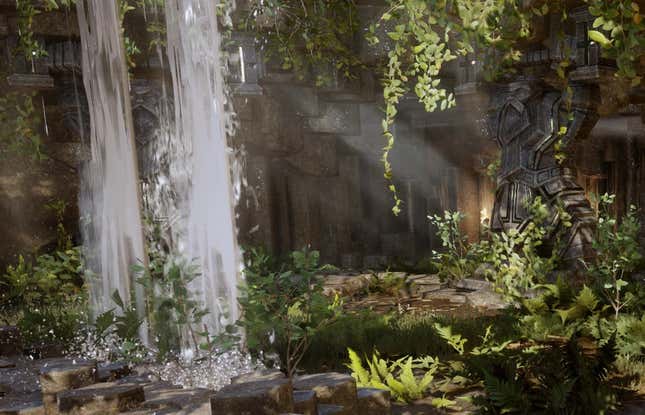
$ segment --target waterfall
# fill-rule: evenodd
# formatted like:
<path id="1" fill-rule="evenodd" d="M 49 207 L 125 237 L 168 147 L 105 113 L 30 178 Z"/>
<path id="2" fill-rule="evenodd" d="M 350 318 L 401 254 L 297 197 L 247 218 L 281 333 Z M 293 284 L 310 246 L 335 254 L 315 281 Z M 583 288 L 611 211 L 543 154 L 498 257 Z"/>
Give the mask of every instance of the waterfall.
<path id="1" fill-rule="evenodd" d="M 171 75 L 174 106 L 174 128 L 172 132 L 175 152 L 170 157 L 171 170 L 177 173 L 175 185 L 176 192 L 181 199 L 183 217 L 174 225 L 185 231 L 179 246 L 179 252 L 185 257 L 194 259 L 202 272 L 190 285 L 193 295 L 211 312 L 203 320 L 212 332 L 219 332 L 226 325 L 234 322 L 238 319 L 237 288 L 240 266 L 240 259 L 237 244 L 234 211 L 234 199 L 226 135 L 231 133 L 230 114 L 227 110 L 220 36 L 217 19 L 217 0 L 166 0 L 168 64 Z"/>
<path id="2" fill-rule="evenodd" d="M 82 176 L 83 184 L 79 204 L 83 217 L 89 220 L 82 226 L 88 265 L 95 275 L 89 281 L 91 302 L 94 312 L 98 313 L 116 307 L 110 296 L 116 289 L 127 304 L 134 297 L 134 305 L 143 317 L 145 306 L 142 287 L 134 282 L 131 268 L 134 264 L 146 261 L 140 206 L 139 183 L 129 91 L 128 76 L 116 0 L 86 0 L 77 2 L 78 20 L 80 28 L 82 51 L 82 70 L 90 117 L 90 143 L 91 157 L 84 169 Z M 145 323 L 140 330 L 142 340 L 147 343 L 147 329 Z"/>

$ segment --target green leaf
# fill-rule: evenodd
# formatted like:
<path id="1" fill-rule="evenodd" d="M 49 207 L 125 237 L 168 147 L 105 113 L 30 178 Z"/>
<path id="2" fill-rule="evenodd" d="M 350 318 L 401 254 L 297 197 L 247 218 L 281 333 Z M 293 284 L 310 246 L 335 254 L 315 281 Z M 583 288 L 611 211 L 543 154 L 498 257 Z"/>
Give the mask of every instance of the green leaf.
<path id="1" fill-rule="evenodd" d="M 601 47 L 606 48 L 612 45 L 612 41 L 607 38 L 604 34 L 598 31 L 594 30 L 589 30 L 588 33 L 589 38 L 600 45 Z"/>

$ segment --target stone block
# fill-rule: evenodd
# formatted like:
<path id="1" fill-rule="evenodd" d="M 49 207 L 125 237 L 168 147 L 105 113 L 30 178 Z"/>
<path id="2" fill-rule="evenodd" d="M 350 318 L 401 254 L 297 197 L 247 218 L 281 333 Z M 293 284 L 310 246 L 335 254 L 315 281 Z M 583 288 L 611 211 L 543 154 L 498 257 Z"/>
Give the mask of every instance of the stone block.
<path id="1" fill-rule="evenodd" d="M 320 404 L 319 406 L 318 404 L 318 415 L 339 415 L 350 414 L 350 412 L 346 412 L 345 408 L 343 406 L 339 405 L 324 404 Z M 355 412 L 351 412 L 351 414 L 355 414 Z"/>
<path id="2" fill-rule="evenodd" d="M 292 385 L 288 379 L 275 379 L 271 380 L 257 381 L 229 385 L 224 387 L 211 398 L 211 405 L 212 415 L 277 415 L 283 413 L 287 413 L 293 411 L 293 404 Z"/>
<path id="3" fill-rule="evenodd" d="M 14 326 L 0 326 L 0 356 L 11 356 L 15 355 L 22 354 L 22 341 L 19 329 Z"/>
<path id="4" fill-rule="evenodd" d="M 231 378 L 231 384 L 237 384 L 258 381 L 279 380 L 286 379 L 286 375 L 278 369 L 266 369 L 247 373 Z"/>
<path id="5" fill-rule="evenodd" d="M 49 364 L 41 368 L 40 373 L 40 381 L 43 394 L 53 394 L 71 389 L 75 389 L 94 384 L 97 376 L 97 366 L 95 361 L 77 360 L 62 361 Z"/>
<path id="6" fill-rule="evenodd" d="M 316 393 L 311 390 L 297 390 L 293 392 L 294 400 L 294 411 L 300 414 L 305 415 L 318 415 L 317 406 L 317 402 Z"/>
<path id="7" fill-rule="evenodd" d="M 142 385 L 124 383 L 120 384 L 109 382 L 107 383 L 101 383 L 77 389 L 57 393 L 58 407 L 60 414 L 71 415 L 111 415 L 120 413 L 137 407 L 144 401 L 145 397 Z"/>
<path id="8" fill-rule="evenodd" d="M 11 368 L 16 367 L 15 362 L 13 362 L 9 360 L 0 359 L 0 369 Z"/>
<path id="9" fill-rule="evenodd" d="M 131 368 L 129 364 L 125 362 L 115 362 L 109 364 L 103 365 L 98 367 L 97 372 L 97 380 L 100 382 L 110 382 L 115 380 L 120 379 L 131 374 Z"/>
<path id="10" fill-rule="evenodd" d="M 307 119 L 306 128 L 310 131 L 318 133 L 338 134 L 347 135 L 360 135 L 361 131 L 360 114 L 359 105 L 353 103 L 343 102 L 325 102 L 320 104 L 320 116 Z"/>
<path id="11" fill-rule="evenodd" d="M 335 136 L 324 134 L 306 134 L 303 139 L 303 147 L 301 151 L 294 155 L 288 158 L 289 163 L 294 167 L 306 174 L 316 176 L 334 176 L 338 174 L 337 145 L 337 140 Z"/>
<path id="12" fill-rule="evenodd" d="M 391 409 L 390 392 L 386 390 L 373 388 L 358 388 L 357 392 L 358 402 L 358 415 L 391 415 Z"/>
<path id="13" fill-rule="evenodd" d="M 210 399 L 214 393 L 212 390 L 200 388 L 186 389 L 179 387 L 164 385 L 161 387 L 144 387 L 145 401 L 141 407 L 153 410 L 160 412 L 174 410 L 180 410 L 190 408 L 194 408 L 196 411 L 203 406 L 209 407 L 207 412 L 206 410 L 206 415 L 210 415 Z"/>
<path id="14" fill-rule="evenodd" d="M 44 408 L 42 402 L 38 401 L 33 402 L 28 402 L 12 403 L 5 405 L 0 404 L 0 415 L 45 415 Z"/>
<path id="15" fill-rule="evenodd" d="M 294 390 L 313 390 L 316 394 L 316 398 L 320 404 L 337 405 L 342 405 L 343 409 L 339 414 L 344 415 L 356 415 L 357 407 L 357 397 L 356 384 L 355 380 L 352 376 L 339 373 L 332 372 L 326 373 L 298 376 L 294 381 Z"/>

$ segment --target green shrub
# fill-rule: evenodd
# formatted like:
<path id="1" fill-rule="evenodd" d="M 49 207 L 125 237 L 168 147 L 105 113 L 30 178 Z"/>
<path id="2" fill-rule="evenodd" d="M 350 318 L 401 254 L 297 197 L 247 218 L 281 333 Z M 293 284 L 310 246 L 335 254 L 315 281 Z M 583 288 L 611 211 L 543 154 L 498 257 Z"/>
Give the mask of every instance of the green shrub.
<path id="1" fill-rule="evenodd" d="M 79 248 L 72 248 L 67 250 L 36 256 L 34 263 L 28 262 L 21 255 L 17 264 L 9 267 L 0 278 L 0 316 L 6 324 L 13 323 L 19 327 L 27 344 L 32 345 L 48 343 L 66 343 L 72 339 L 81 323 L 86 322 L 86 301 L 87 297 L 83 283 L 82 274 L 83 270 Z"/>
<path id="2" fill-rule="evenodd" d="M 433 263 L 438 275 L 442 281 L 455 282 L 472 276 L 478 266 L 482 264 L 486 250 L 487 244 L 485 241 L 481 243 L 469 243 L 467 236 L 462 233 L 461 228 L 461 222 L 465 216 L 462 213 L 456 212 L 445 211 L 443 217 L 436 215 L 427 217 L 431 223 L 436 226 L 437 230 L 436 234 L 441 239 L 443 248 L 442 252 L 433 251 Z"/>
<path id="3" fill-rule="evenodd" d="M 319 253 L 315 251 L 296 251 L 291 254 L 290 261 L 274 268 L 270 256 L 259 250 L 253 250 L 247 262 L 245 270 L 246 284 L 241 287 L 242 294 L 239 300 L 242 307 L 242 315 L 238 323 L 244 329 L 247 336 L 247 345 L 254 352 L 263 352 L 265 356 L 274 353 L 279 356 L 283 370 L 292 377 L 316 333 L 332 323 L 339 316 L 340 306 L 338 298 L 331 299 L 323 295 L 322 284 L 317 275 L 329 268 L 319 266 Z"/>

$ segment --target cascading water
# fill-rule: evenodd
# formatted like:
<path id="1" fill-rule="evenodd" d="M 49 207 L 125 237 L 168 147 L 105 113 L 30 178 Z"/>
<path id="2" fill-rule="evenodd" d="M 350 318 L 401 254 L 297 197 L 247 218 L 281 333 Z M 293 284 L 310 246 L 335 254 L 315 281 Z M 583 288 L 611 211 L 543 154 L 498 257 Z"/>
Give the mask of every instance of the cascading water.
<path id="1" fill-rule="evenodd" d="M 210 312 L 203 321 L 213 333 L 238 319 L 237 288 L 240 266 L 239 250 L 237 246 L 234 212 L 234 200 L 226 135 L 231 133 L 231 114 L 227 111 L 220 36 L 217 19 L 217 2 L 212 0 L 167 0 L 165 9 L 167 25 L 167 54 L 173 84 L 175 153 L 170 155 L 171 171 L 175 171 L 175 189 L 182 201 L 179 205 L 184 214 L 176 226 L 186 231 L 178 244 L 178 252 L 188 258 L 194 258 L 202 273 L 189 286 L 194 295 Z"/>
<path id="2" fill-rule="evenodd" d="M 83 230 L 89 268 L 97 275 L 89 280 L 91 300 L 94 312 L 98 313 L 116 307 L 111 297 L 115 290 L 119 292 L 122 299 L 127 302 L 134 296 L 137 309 L 142 316 L 145 308 L 142 287 L 134 282 L 131 269 L 134 264 L 146 261 L 141 216 L 137 166 L 127 70 L 116 0 L 84 0 L 77 3 L 82 49 L 82 69 L 90 116 L 90 142 L 91 158 L 83 172 L 84 188 L 79 202 L 82 215 L 89 219 Z M 147 329 L 145 323 L 140 330 L 141 339 L 147 343 Z"/>

